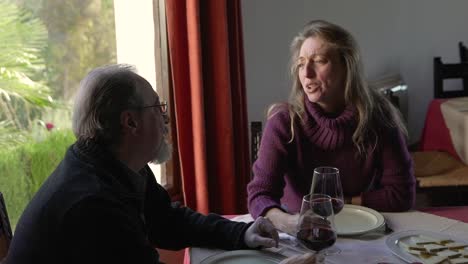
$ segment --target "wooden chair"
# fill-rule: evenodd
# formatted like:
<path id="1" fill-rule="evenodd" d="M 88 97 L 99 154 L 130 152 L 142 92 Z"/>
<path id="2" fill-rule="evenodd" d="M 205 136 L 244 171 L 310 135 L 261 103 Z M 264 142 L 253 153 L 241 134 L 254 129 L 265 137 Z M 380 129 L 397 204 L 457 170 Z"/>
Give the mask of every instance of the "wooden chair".
<path id="1" fill-rule="evenodd" d="M 452 206 L 466 204 L 468 201 L 468 196 L 466 195 L 468 192 L 468 167 L 462 162 L 445 152 L 431 151 L 427 151 L 423 152 L 411 152 L 414 164 L 414 172 L 417 182 L 417 189 L 418 193 L 424 194 L 430 202 L 430 206 Z"/>
<path id="2" fill-rule="evenodd" d="M 444 85 L 443 81 L 446 79 L 459 79 L 468 80 L 468 62 L 463 62 L 452 64 L 444 64 L 440 57 L 434 57 L 434 98 L 448 98 L 468 96 L 468 82 L 463 82 L 463 90 L 444 91 Z"/>
<path id="3" fill-rule="evenodd" d="M 464 42 L 459 42 L 459 47 L 460 61 L 463 62 L 468 62 L 468 48 L 462 43 Z"/>
<path id="4" fill-rule="evenodd" d="M 464 42 L 459 42 L 459 49 L 460 61 L 463 62 L 468 63 L 468 48 L 462 43 Z M 468 78 L 463 78 L 463 86 L 466 87 L 468 86 Z"/>
<path id="5" fill-rule="evenodd" d="M 4 201 L 2 193 L 0 191 L 0 264 L 5 257 L 6 257 L 12 237 L 12 232 L 7 212 L 6 207 L 5 201 Z"/>
<path id="6" fill-rule="evenodd" d="M 412 152 L 414 164 L 414 170 L 418 185 L 418 191 L 425 193 L 433 200 L 432 206 L 445 205 L 457 205 L 466 203 L 468 199 L 465 194 L 468 193 L 468 167 L 464 163 L 453 157 L 448 153 L 436 151 L 427 151 L 421 152 Z M 468 96 L 468 70 L 467 49 L 462 42 L 458 42 L 461 63 L 444 64 L 439 56 L 434 58 L 434 98 L 450 98 Z M 444 79 L 463 79 L 463 85 L 462 90 L 458 90 L 444 91 Z"/>

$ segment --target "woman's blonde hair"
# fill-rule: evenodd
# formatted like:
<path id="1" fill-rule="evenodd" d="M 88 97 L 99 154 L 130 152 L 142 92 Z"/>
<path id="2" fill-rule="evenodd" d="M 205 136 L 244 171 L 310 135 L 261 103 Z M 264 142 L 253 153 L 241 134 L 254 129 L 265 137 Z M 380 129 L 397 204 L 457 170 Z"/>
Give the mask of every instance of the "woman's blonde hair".
<path id="1" fill-rule="evenodd" d="M 360 154 L 366 154 L 365 150 L 369 147 L 375 147 L 378 143 L 379 127 L 394 127 L 398 128 L 407 136 L 407 131 L 399 112 L 382 94 L 374 89 L 369 88 L 364 79 L 363 67 L 358 46 L 352 35 L 340 26 L 321 20 L 313 20 L 306 24 L 296 37 L 293 40 L 290 47 L 291 51 L 290 70 L 292 82 L 292 88 L 289 99 L 289 104 L 288 108 L 291 122 L 291 143 L 294 138 L 294 123 L 299 120 L 304 123 L 305 106 L 304 103 L 304 92 L 298 76 L 297 60 L 303 43 L 308 37 L 317 37 L 323 40 L 332 48 L 337 50 L 341 60 L 344 64 L 346 71 L 344 96 L 346 105 L 352 104 L 357 109 L 357 126 L 352 137 L 353 142 Z M 274 105 L 269 108 L 267 116 L 271 117 L 277 107 Z"/>

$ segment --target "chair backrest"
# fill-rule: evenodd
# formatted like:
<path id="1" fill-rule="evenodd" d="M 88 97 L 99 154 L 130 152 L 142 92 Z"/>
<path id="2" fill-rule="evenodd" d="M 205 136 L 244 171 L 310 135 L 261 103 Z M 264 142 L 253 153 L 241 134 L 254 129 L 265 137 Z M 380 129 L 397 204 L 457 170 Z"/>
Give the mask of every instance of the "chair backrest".
<path id="1" fill-rule="evenodd" d="M 460 61 L 468 63 L 468 48 L 462 43 L 464 42 L 459 42 L 459 49 Z M 467 87 L 468 85 L 468 78 L 463 78 L 463 83 L 464 87 Z"/>
<path id="2" fill-rule="evenodd" d="M 6 205 L 2 194 L 0 191 L 0 262 L 6 257 L 12 237 L 12 232 L 7 212 L 6 207 Z"/>
<path id="3" fill-rule="evenodd" d="M 463 90 L 456 90 L 444 91 L 443 84 L 445 79 L 459 79 L 468 80 L 468 62 L 464 62 L 452 64 L 444 64 L 440 57 L 434 57 L 434 98 L 448 98 L 468 96 L 468 82 L 463 82 Z"/>
<path id="4" fill-rule="evenodd" d="M 468 62 L 468 48 L 462 43 L 464 42 L 459 42 L 459 49 L 460 61 L 463 62 Z"/>

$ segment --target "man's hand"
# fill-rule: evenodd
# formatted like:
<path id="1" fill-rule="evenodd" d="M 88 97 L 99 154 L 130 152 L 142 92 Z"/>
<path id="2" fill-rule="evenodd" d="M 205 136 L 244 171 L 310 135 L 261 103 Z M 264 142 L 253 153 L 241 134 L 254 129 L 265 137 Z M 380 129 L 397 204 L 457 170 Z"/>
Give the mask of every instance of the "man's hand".
<path id="1" fill-rule="evenodd" d="M 280 264 L 312 264 L 323 263 L 324 259 L 322 255 L 318 255 L 314 253 L 305 253 L 307 254 L 300 255 L 296 255 L 283 260 L 283 261 L 280 262 Z"/>
<path id="2" fill-rule="evenodd" d="M 266 218 L 262 217 L 258 217 L 254 223 L 249 227 L 245 233 L 244 238 L 245 244 L 250 248 L 255 248 L 260 246 L 269 247 L 277 247 L 279 239 L 278 233 L 271 222 Z"/>
<path id="3" fill-rule="evenodd" d="M 297 226 L 299 218 L 299 214 L 296 214 L 292 215 L 284 212 L 276 208 L 272 208 L 266 213 L 266 217 L 271 220 L 276 229 L 289 234 L 295 236 L 297 231 Z"/>

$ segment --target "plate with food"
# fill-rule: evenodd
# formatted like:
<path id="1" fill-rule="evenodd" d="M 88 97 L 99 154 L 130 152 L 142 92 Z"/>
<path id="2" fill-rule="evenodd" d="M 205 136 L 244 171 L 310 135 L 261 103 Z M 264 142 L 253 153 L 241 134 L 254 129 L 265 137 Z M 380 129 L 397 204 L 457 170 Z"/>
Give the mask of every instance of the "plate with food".
<path id="1" fill-rule="evenodd" d="M 386 244 L 394 254 L 403 260 L 409 263 L 440 264 L 451 263 L 461 264 L 462 263 L 468 263 L 468 241 L 451 235 L 429 231 L 415 230 L 396 232 L 389 236 L 386 241 Z"/>

